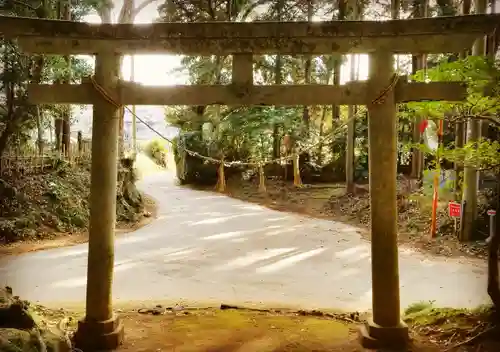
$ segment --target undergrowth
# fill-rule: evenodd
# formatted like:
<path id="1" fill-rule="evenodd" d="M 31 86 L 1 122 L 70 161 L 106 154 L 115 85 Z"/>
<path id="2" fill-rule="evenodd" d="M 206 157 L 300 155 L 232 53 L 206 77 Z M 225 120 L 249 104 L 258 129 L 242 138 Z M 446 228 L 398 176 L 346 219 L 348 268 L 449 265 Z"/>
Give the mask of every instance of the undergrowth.
<path id="1" fill-rule="evenodd" d="M 53 233 L 69 233 L 84 230 L 89 225 L 90 166 L 85 164 L 77 165 L 71 165 L 63 161 L 59 161 L 35 174 L 25 174 L 18 172 L 2 175 L 0 179 L 0 243 L 9 243 L 27 239 L 41 239 L 50 237 Z M 135 188 L 133 176 L 128 175 L 134 171 L 122 167 L 119 173 L 118 183 L 117 210 L 117 221 L 124 222 L 136 222 L 143 212 L 143 201 L 141 196 Z"/>
<path id="2" fill-rule="evenodd" d="M 145 153 L 157 164 L 163 167 L 167 167 L 167 147 L 166 149 L 165 143 L 160 140 L 156 139 L 149 141 L 145 146 Z"/>
<path id="3" fill-rule="evenodd" d="M 414 334 L 431 342 L 438 345 L 443 346 L 443 351 L 496 351 L 500 350 L 500 344 L 498 340 L 499 334 L 499 324 L 498 315 L 491 306 L 481 306 L 475 309 L 464 309 L 442 308 L 435 307 L 434 302 L 417 302 L 406 309 L 404 313 L 404 320 L 410 327 Z"/>

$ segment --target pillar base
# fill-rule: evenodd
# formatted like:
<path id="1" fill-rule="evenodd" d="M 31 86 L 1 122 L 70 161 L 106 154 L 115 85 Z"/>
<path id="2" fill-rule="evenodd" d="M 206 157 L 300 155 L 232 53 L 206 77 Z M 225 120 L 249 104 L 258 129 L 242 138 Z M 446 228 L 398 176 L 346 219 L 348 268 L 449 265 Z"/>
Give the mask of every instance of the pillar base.
<path id="1" fill-rule="evenodd" d="M 118 348 L 122 344 L 124 337 L 124 327 L 122 322 L 117 315 L 114 314 L 112 318 L 108 320 L 99 322 L 90 322 L 84 319 L 78 322 L 78 328 L 73 338 L 75 347 L 85 352 L 89 351 L 114 350 Z"/>
<path id="2" fill-rule="evenodd" d="M 402 320 L 398 326 L 390 327 L 383 327 L 374 323 L 372 319 L 368 319 L 364 325 L 360 327 L 359 336 L 359 340 L 363 348 L 376 350 L 381 349 L 386 349 L 400 351 L 405 351 L 410 343 L 408 327 Z"/>

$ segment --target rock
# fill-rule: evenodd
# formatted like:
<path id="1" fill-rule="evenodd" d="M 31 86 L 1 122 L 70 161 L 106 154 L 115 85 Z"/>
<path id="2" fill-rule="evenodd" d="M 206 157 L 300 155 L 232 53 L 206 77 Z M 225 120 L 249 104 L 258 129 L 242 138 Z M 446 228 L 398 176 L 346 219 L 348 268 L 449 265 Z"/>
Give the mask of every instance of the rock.
<path id="1" fill-rule="evenodd" d="M 28 312 L 29 303 L 13 296 L 11 287 L 0 288 L 0 328 L 30 329 L 35 328 L 36 323 Z"/>
<path id="2" fill-rule="evenodd" d="M 65 337 L 49 331 L 44 331 L 40 334 L 35 330 L 25 330 L 10 328 L 0 328 L 0 351 L 5 352 L 17 352 L 21 351 L 40 352 L 71 352 L 71 346 Z"/>
<path id="3" fill-rule="evenodd" d="M 68 338 L 62 332 L 58 333 L 45 329 L 39 327 L 36 322 L 42 320 L 29 310 L 30 304 L 13 295 L 11 287 L 0 288 L 0 351 L 5 352 L 33 351 L 34 352 L 67 352 L 71 351 L 71 345 Z"/>

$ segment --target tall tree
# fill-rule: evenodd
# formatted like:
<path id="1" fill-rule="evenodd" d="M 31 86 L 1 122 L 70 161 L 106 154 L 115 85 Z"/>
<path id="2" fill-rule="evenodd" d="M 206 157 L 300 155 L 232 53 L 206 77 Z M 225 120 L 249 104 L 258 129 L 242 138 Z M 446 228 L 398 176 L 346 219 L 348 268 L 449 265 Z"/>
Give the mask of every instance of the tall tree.
<path id="1" fill-rule="evenodd" d="M 461 185 L 463 169 L 461 163 L 455 163 L 454 168 L 456 181 L 454 186 L 455 190 L 455 199 L 458 200 L 462 198 L 462 189 Z M 456 122 L 455 129 L 455 148 L 463 148 L 465 139 L 465 124 L 462 120 Z M 462 14 L 466 15 L 470 14 L 471 8 L 471 0 L 463 0 L 462 5 Z M 468 55 L 468 50 L 458 54 L 462 60 Z"/>
<path id="2" fill-rule="evenodd" d="M 61 131 L 62 136 L 61 143 L 62 153 L 68 157 L 70 153 L 71 137 L 70 133 L 71 131 L 71 105 L 66 105 L 62 112 Z M 61 18 L 68 21 L 72 20 L 71 9 L 71 0 L 60 0 L 60 8 Z M 71 83 L 71 57 L 67 55 L 63 57 L 66 64 L 67 70 L 63 78 L 63 83 Z"/>
<path id="3" fill-rule="evenodd" d="M 421 180 L 423 172 L 423 153 L 415 146 L 412 151 L 411 164 L 411 177 Z M 429 4 L 428 0 L 413 0 L 413 17 L 415 18 L 428 17 L 428 12 Z M 427 55 L 412 55 L 412 72 L 413 74 L 420 70 L 426 69 Z M 421 139 L 420 124 L 422 117 L 420 116 L 415 116 L 415 121 L 413 127 L 413 143 L 419 144 Z"/>
<path id="4" fill-rule="evenodd" d="M 133 23 L 137 15 L 148 6 L 156 2 L 158 0 L 144 0 L 136 6 L 135 0 L 124 0 L 123 4 L 118 14 L 117 23 Z M 112 11 L 114 7 L 114 3 L 113 0 L 98 0 L 94 7 L 100 18 L 102 23 L 113 23 Z M 125 107 L 122 107 L 121 114 L 119 131 L 119 155 L 123 155 L 124 151 L 124 127 Z M 123 64 L 123 56 L 120 63 Z"/>
<path id="5" fill-rule="evenodd" d="M 333 85 L 340 86 L 341 78 L 341 74 L 342 62 L 343 56 L 336 58 L 333 70 Z M 338 21 L 342 21 L 346 20 L 347 12 L 348 10 L 347 5 L 348 0 L 338 0 L 338 4 L 337 19 Z M 332 129 L 335 128 L 335 124 L 337 123 L 340 118 L 340 105 L 336 104 L 332 104 Z M 333 150 L 332 151 L 333 155 L 336 152 L 334 143 L 332 143 Z"/>
<path id="6" fill-rule="evenodd" d="M 355 116 L 357 112 L 357 107 L 353 105 L 348 105 L 348 117 L 349 121 L 347 125 L 346 155 L 346 164 L 345 168 L 346 176 L 346 193 L 354 193 L 355 187 L 354 181 L 355 159 L 355 129 L 356 125 Z M 363 16 L 363 2 L 355 0 L 349 0 L 349 17 L 353 20 L 361 20 Z M 351 54 L 349 58 L 350 81 L 354 81 L 358 73 L 356 71 L 356 57 L 359 61 L 359 55 Z"/>
<path id="7" fill-rule="evenodd" d="M 475 224 L 477 217 L 477 198 L 478 176 L 478 172 L 475 167 L 466 165 L 464 169 L 463 192 L 462 200 L 464 204 L 463 224 L 461 234 L 461 240 L 467 241 L 472 239 L 475 229 Z M 481 120 L 469 118 L 467 122 L 467 133 L 466 140 L 468 144 L 474 144 L 479 141 L 481 134 Z M 472 51 L 473 56 L 484 56 L 486 53 L 486 36 L 477 40 L 474 44 Z M 486 13 L 487 4 L 487 0 L 474 0 L 475 9 L 475 13 L 480 14 Z"/>
<path id="8" fill-rule="evenodd" d="M 277 123 L 273 123 L 273 158 L 277 159 L 280 155 L 280 142 L 279 127 Z M 282 55 L 277 53 L 276 57 L 274 77 L 275 77 L 274 83 L 277 85 L 281 85 L 283 80 L 282 76 L 283 64 Z M 276 17 L 277 21 L 281 22 L 283 18 L 283 12 L 285 5 L 285 0 L 276 0 Z M 285 169 L 286 171 L 286 164 Z"/>

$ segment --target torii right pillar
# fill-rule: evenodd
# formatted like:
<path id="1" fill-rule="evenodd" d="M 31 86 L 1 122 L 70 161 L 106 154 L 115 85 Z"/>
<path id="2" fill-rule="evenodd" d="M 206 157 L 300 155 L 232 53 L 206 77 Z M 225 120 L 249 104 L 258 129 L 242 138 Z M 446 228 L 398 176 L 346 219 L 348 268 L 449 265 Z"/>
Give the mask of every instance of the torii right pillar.
<path id="1" fill-rule="evenodd" d="M 377 102 L 368 103 L 369 169 L 370 203 L 371 213 L 371 257 L 372 279 L 372 305 L 373 315 L 361 329 L 360 337 L 363 347 L 370 349 L 391 349 L 400 350 L 405 349 L 409 342 L 408 328 L 401 319 L 400 312 L 399 271 L 398 263 L 396 178 L 397 180 L 397 110 L 394 87 L 390 88 L 394 78 L 394 61 L 393 54 L 389 52 L 377 52 L 370 55 L 369 80 L 369 95 L 367 99 L 376 99 L 380 97 Z"/>

